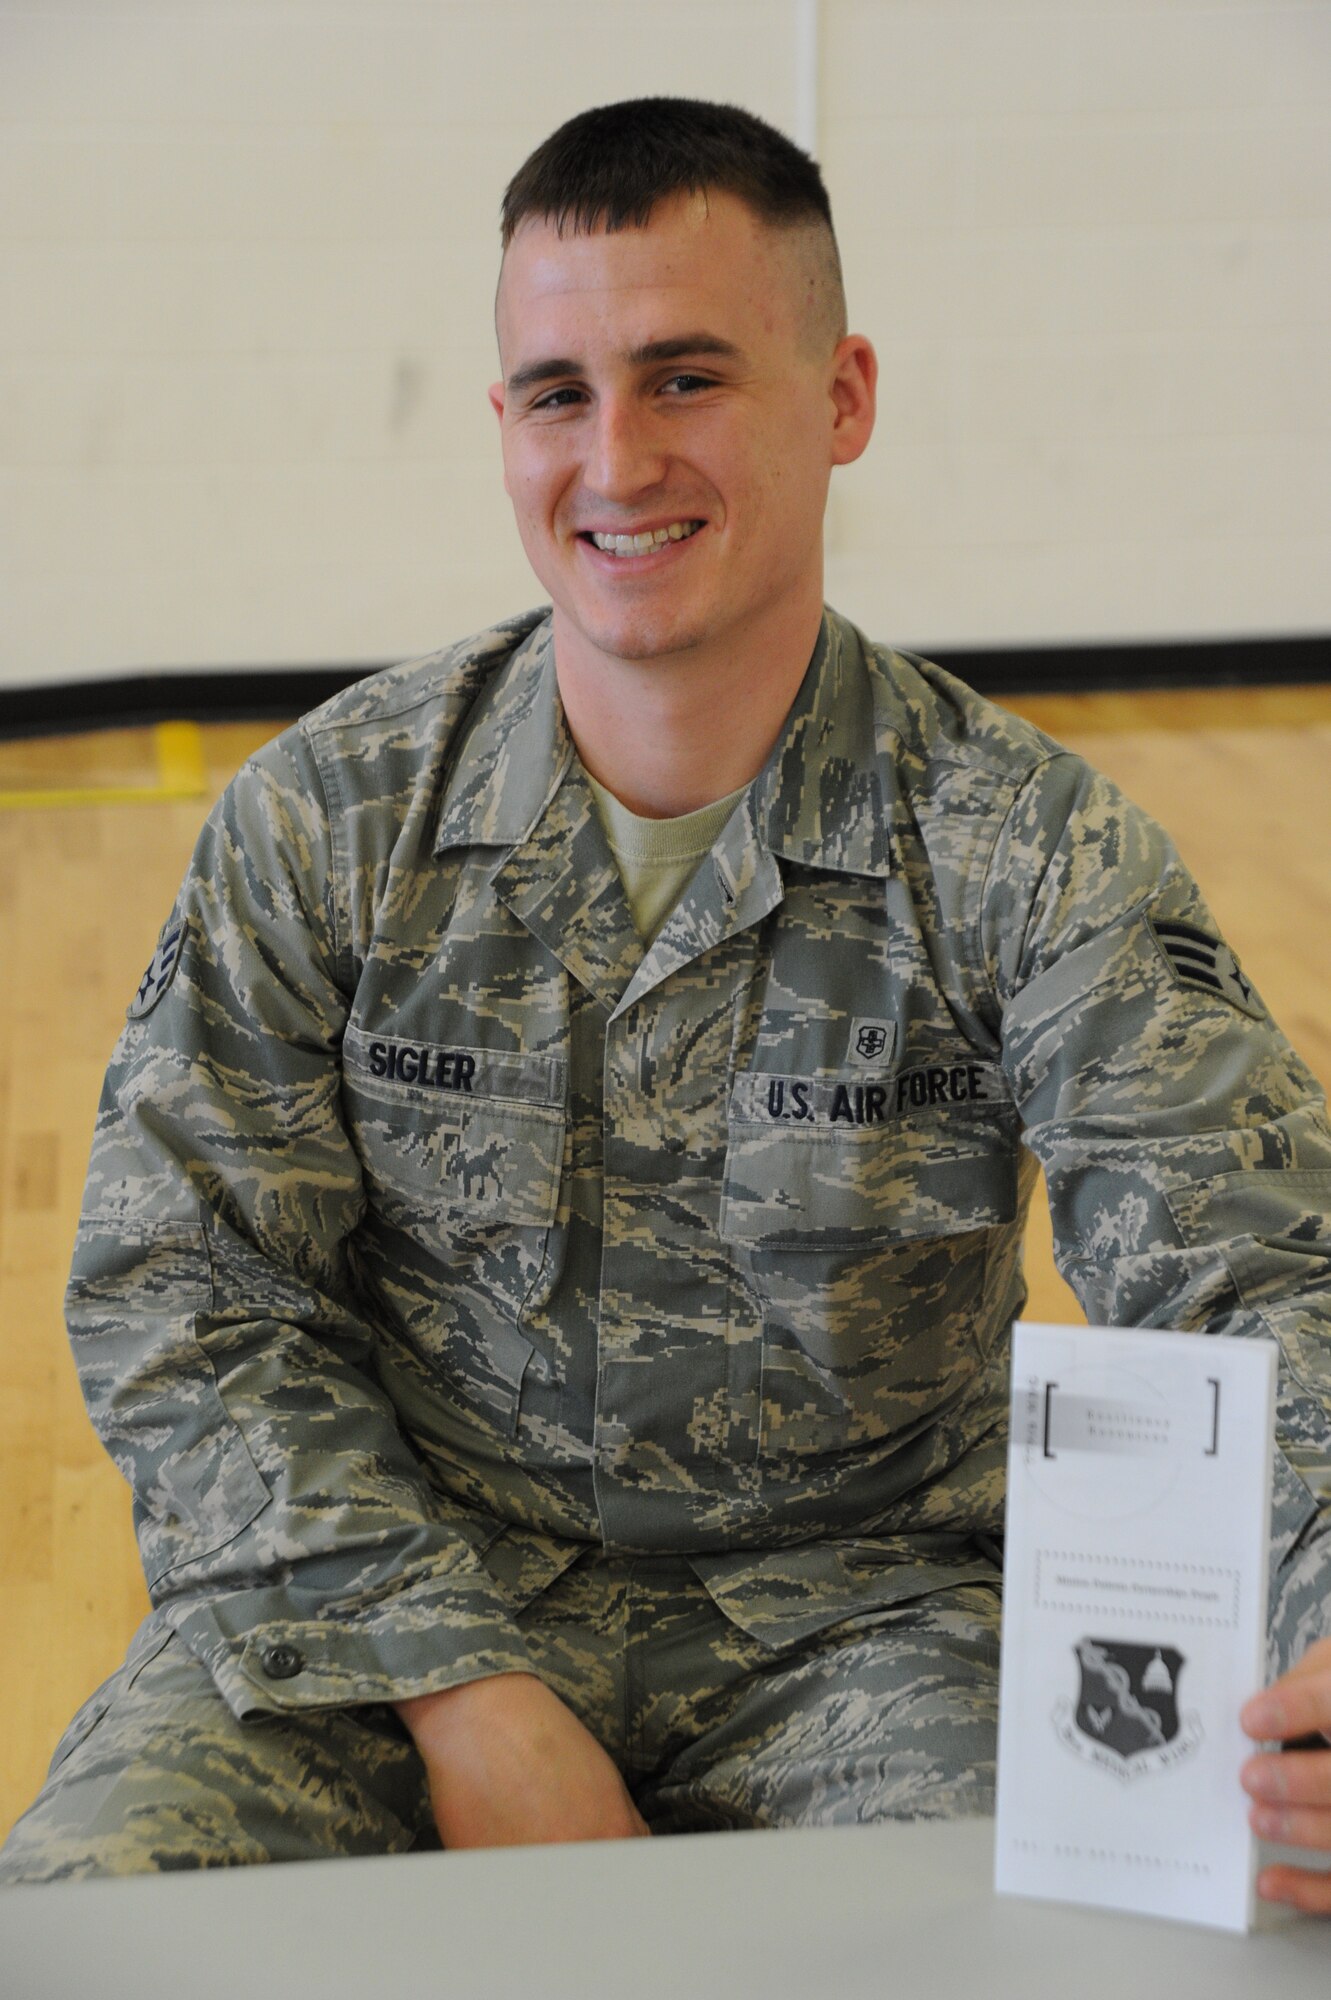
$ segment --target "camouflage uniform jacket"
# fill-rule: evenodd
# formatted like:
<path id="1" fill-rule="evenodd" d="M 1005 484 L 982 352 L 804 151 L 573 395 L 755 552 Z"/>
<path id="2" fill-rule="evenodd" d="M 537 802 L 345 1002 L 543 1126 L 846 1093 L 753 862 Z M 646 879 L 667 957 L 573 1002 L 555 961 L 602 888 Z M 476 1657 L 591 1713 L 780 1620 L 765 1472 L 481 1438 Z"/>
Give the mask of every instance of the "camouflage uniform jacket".
<path id="1" fill-rule="evenodd" d="M 1264 1013 L 1163 834 L 1082 761 L 916 657 L 873 647 L 831 613 L 778 745 L 649 949 L 637 937 L 557 700 L 549 619 L 536 614 L 347 690 L 258 753 L 213 812 L 112 1061 L 99 1117 L 68 1307 L 89 1406 L 134 1492 L 149 1589 L 239 1714 L 402 1697 L 527 1662 L 515 1614 L 585 1548 L 685 1554 L 728 1617 L 772 1644 L 945 1581 L 995 1577 L 982 1540 L 1001 1528 L 1007 1328 L 1022 1299 L 1019 1242 L 1037 1159 L 1047 1173 L 1059 1259 L 1092 1321 L 1277 1335 L 1283 1354 L 1276 1539 L 1310 1587 L 1323 1590 L 1317 1500 L 1331 1498 L 1331 1136 L 1313 1079 Z"/>

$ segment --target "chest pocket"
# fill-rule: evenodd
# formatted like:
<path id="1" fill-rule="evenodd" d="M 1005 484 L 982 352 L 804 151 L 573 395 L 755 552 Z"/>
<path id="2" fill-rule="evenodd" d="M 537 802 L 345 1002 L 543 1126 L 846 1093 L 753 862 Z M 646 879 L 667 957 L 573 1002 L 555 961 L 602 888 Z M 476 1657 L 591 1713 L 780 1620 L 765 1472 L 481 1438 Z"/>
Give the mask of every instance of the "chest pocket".
<path id="1" fill-rule="evenodd" d="M 738 1079 L 732 1098 L 720 1230 L 762 1315 L 759 1453 L 769 1458 L 830 1453 L 887 1442 L 917 1429 L 954 1398 L 981 1368 L 980 1309 L 995 1233 L 1017 1216 L 1017 1120 L 996 1066 L 966 1063 L 888 1075 L 807 1082 L 752 1074 Z"/>
<path id="2" fill-rule="evenodd" d="M 410 1379 L 423 1399 L 442 1375 L 452 1393 L 505 1432 L 512 1432 L 524 1375 L 533 1391 L 550 1375 L 549 1366 L 519 1329 L 524 1316 L 545 1304 L 558 1274 L 558 1216 L 566 1134 L 565 1065 L 560 1059 L 373 1037 L 352 1027 L 344 1041 L 343 1082 L 349 1126 L 363 1166 L 369 1208 L 358 1235 L 359 1279 L 374 1295 L 379 1323 L 394 1330 L 400 1397 Z"/>
<path id="3" fill-rule="evenodd" d="M 355 1028 L 347 1030 L 343 1057 L 352 1128 L 371 1182 L 425 1208 L 424 1231 L 429 1236 L 446 1209 L 451 1227 L 465 1230 L 500 1223 L 535 1229 L 548 1229 L 557 1210 L 565 1129 L 564 1064 L 559 1059 L 373 1038 Z"/>

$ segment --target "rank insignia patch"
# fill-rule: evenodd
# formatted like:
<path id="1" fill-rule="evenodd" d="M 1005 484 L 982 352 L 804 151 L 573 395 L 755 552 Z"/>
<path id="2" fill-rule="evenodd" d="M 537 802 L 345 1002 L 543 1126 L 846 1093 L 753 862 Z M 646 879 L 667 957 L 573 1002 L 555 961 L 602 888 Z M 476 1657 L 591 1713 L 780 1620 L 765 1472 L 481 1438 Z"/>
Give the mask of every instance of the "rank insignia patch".
<path id="1" fill-rule="evenodd" d="M 127 1010 L 127 1018 L 131 1020 L 142 1018 L 150 1013 L 170 985 L 180 962 L 188 932 L 188 926 L 184 919 L 173 916 L 163 928 L 153 957 Z"/>
<path id="2" fill-rule="evenodd" d="M 1234 953 L 1221 938 L 1188 924 L 1147 918 L 1148 926 L 1177 983 L 1209 997 L 1223 999 L 1252 1018 L 1265 1018 L 1265 1010 L 1255 989 L 1245 976 Z"/>

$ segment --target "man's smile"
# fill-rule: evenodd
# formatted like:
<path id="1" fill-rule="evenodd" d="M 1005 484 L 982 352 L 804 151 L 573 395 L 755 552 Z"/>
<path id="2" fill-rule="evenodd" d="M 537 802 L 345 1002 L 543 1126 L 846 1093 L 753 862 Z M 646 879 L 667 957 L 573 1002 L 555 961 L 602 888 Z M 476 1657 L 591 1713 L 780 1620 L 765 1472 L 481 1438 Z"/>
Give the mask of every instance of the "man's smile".
<path id="1" fill-rule="evenodd" d="M 577 539 L 618 561 L 655 555 L 675 544 L 691 540 L 706 523 L 696 518 L 674 519 L 666 525 L 626 531 L 581 530 Z"/>

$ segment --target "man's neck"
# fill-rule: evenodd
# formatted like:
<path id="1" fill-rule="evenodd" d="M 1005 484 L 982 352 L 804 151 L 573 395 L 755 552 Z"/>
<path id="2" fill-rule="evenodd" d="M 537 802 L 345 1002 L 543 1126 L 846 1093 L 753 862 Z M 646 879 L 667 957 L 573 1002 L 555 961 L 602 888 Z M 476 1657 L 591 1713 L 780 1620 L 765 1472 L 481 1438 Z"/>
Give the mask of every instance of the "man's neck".
<path id="1" fill-rule="evenodd" d="M 747 645 L 718 657 L 710 652 L 639 661 L 613 659 L 574 643 L 561 648 L 558 614 L 555 625 L 556 669 L 566 720 L 582 763 L 592 776 L 633 812 L 649 818 L 677 817 L 718 800 L 750 782 L 762 768 L 779 734 L 803 679 L 817 639 L 819 616 L 806 618 L 807 630 L 783 635 L 786 642 L 758 659 Z"/>

